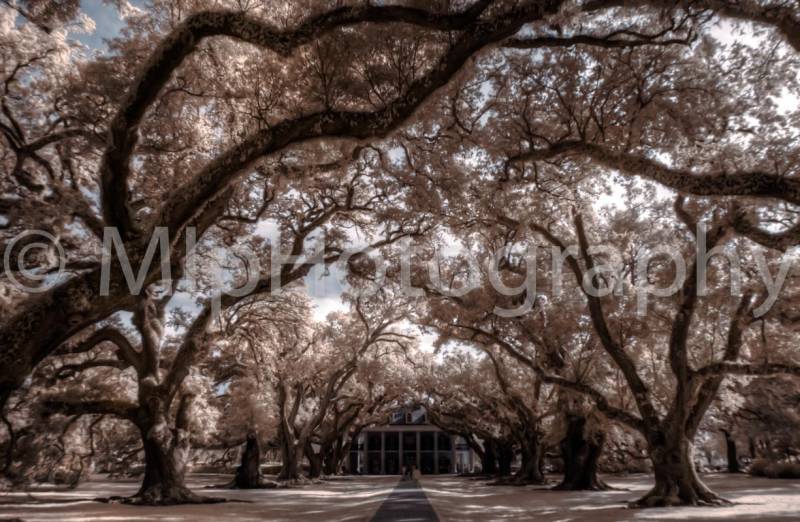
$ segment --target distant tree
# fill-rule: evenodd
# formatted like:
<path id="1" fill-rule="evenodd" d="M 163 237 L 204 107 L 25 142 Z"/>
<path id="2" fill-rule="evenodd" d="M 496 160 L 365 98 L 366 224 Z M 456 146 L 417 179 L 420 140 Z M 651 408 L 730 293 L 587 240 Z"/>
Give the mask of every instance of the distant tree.
<path id="1" fill-rule="evenodd" d="M 747 450 L 751 459 L 762 458 L 775 461 L 798 456 L 800 452 L 800 438 L 797 431 L 800 426 L 800 418 L 797 407 L 800 400 L 800 386 L 796 380 L 782 376 L 767 378 L 757 377 L 744 387 L 742 391 L 745 401 L 735 413 L 738 430 L 743 434 L 747 443 Z"/>

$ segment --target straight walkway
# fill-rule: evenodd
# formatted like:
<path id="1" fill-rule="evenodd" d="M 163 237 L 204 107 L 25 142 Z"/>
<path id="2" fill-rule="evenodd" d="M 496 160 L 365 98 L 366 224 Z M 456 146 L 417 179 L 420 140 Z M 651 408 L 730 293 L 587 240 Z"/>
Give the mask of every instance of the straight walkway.
<path id="1" fill-rule="evenodd" d="M 418 481 L 410 480 L 401 480 L 380 507 L 371 520 L 373 522 L 439 522 L 439 519 Z"/>

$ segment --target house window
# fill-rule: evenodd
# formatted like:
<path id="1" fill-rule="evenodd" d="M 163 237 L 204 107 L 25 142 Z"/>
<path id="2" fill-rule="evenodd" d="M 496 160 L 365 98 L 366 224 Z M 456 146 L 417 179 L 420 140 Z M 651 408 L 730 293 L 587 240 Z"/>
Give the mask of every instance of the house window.
<path id="1" fill-rule="evenodd" d="M 402 432 L 402 438 L 403 452 L 402 463 L 405 468 L 418 467 L 417 454 L 417 432 Z"/>
<path id="2" fill-rule="evenodd" d="M 368 435 L 367 447 L 368 451 L 381 451 L 382 447 L 382 437 L 380 432 L 370 432 L 366 435 Z"/>
<path id="3" fill-rule="evenodd" d="M 385 451 L 399 451 L 399 432 L 385 432 Z"/>
<path id="4" fill-rule="evenodd" d="M 424 474 L 432 474 L 436 472 L 435 457 L 435 440 L 436 432 L 420 432 L 420 471 Z"/>
<path id="5" fill-rule="evenodd" d="M 384 436 L 385 468 L 384 472 L 387 474 L 400 474 L 400 460 L 399 447 L 400 433 L 396 432 L 385 432 Z"/>
<path id="6" fill-rule="evenodd" d="M 403 438 L 403 451 L 415 451 L 417 446 L 416 441 L 417 443 L 417 432 L 403 432 L 402 436 Z"/>
<path id="7" fill-rule="evenodd" d="M 434 440 L 436 433 L 432 432 L 421 432 L 420 437 L 420 445 L 422 451 L 433 451 L 435 447 Z"/>
<path id="8" fill-rule="evenodd" d="M 367 435 L 367 474 L 377 474 L 381 473 L 381 461 L 382 437 L 380 432 L 369 432 Z"/>

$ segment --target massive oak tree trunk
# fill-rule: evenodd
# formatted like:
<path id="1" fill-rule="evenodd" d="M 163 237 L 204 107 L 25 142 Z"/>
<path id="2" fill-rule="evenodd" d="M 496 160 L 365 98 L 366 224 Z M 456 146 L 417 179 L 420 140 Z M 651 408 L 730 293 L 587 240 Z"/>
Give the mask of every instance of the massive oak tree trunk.
<path id="1" fill-rule="evenodd" d="M 336 444 L 332 444 L 326 447 L 321 451 L 323 462 L 322 468 L 325 475 L 335 475 L 339 473 L 339 453 L 337 449 L 339 442 L 338 439 Z"/>
<path id="2" fill-rule="evenodd" d="M 345 443 L 345 435 L 340 434 L 337 438 L 335 442 L 324 447 L 321 453 L 323 457 L 323 472 L 327 475 L 338 475 L 342 473 L 342 469 L 349 450 L 349 444 Z"/>
<path id="3" fill-rule="evenodd" d="M 312 424 L 308 423 L 301 429 L 297 429 L 295 422 L 303 393 L 297 389 L 290 411 L 287 411 L 288 387 L 282 380 L 278 382 L 277 390 L 278 394 L 279 430 L 278 436 L 282 459 L 282 465 L 278 477 L 279 481 L 302 481 L 302 466 L 305 455 L 305 451 L 312 433 Z"/>
<path id="4" fill-rule="evenodd" d="M 347 472 L 351 474 L 355 473 L 359 470 L 351 469 L 349 459 L 351 447 L 352 447 L 353 439 L 347 435 L 343 435 L 342 446 L 337 446 L 338 464 L 340 473 L 344 471 L 345 463 L 347 463 Z"/>
<path id="5" fill-rule="evenodd" d="M 307 458 L 309 462 L 309 469 L 308 478 L 314 479 L 319 478 L 322 474 L 322 455 L 321 450 L 319 453 L 315 453 L 310 443 L 307 443 L 305 453 Z"/>
<path id="6" fill-rule="evenodd" d="M 543 448 L 539 436 L 529 437 L 521 447 L 521 467 L 514 477 L 515 481 L 523 483 L 538 484 L 545 484 L 545 478 L 541 468 Z"/>
<path id="7" fill-rule="evenodd" d="M 498 471 L 497 464 L 496 445 L 493 440 L 484 440 L 484 452 L 481 458 L 482 473 L 487 474 L 496 474 Z"/>
<path id="8" fill-rule="evenodd" d="M 739 473 L 741 470 L 738 459 L 738 454 L 736 442 L 731 432 L 725 430 L 721 430 L 725 438 L 727 462 L 727 468 L 729 473 Z"/>
<path id="9" fill-rule="evenodd" d="M 691 440 L 684 436 L 671 438 L 659 433 L 655 440 L 650 441 L 650 457 L 653 464 L 656 484 L 646 495 L 632 505 L 639 507 L 646 507 L 719 504 L 725 501 L 705 486 L 698 476 L 696 472 L 693 460 L 693 448 Z"/>
<path id="10" fill-rule="evenodd" d="M 307 454 L 307 457 L 309 461 L 309 466 L 308 477 L 312 479 L 320 478 L 322 475 L 322 460 L 321 456 L 312 452 Z"/>
<path id="11" fill-rule="evenodd" d="M 511 443 L 504 441 L 498 441 L 497 446 L 498 474 L 502 476 L 506 476 L 511 474 L 511 468 L 514 457 L 514 450 Z"/>
<path id="12" fill-rule="evenodd" d="M 478 443 L 478 441 L 472 433 L 468 432 L 464 432 L 460 434 L 467 444 L 477 457 L 483 461 L 485 454 L 484 448 Z M 472 473 L 474 469 L 470 469 L 467 473 Z"/>
<path id="13" fill-rule="evenodd" d="M 253 489 L 266 487 L 272 483 L 265 481 L 261 473 L 261 462 L 262 454 L 257 432 L 250 432 L 247 436 L 245 447 L 242 453 L 240 465 L 237 468 L 235 476 L 231 486 L 236 488 L 245 489 Z"/>
<path id="14" fill-rule="evenodd" d="M 143 405 L 138 412 L 137 425 L 141 433 L 145 457 L 145 472 L 142 484 L 137 494 L 125 501 L 132 503 L 151 505 L 172 505 L 176 504 L 220 502 L 224 499 L 202 497 L 192 492 L 185 486 L 185 472 L 190 446 L 189 417 L 189 407 L 192 397 L 182 395 L 173 426 L 168 423 L 169 412 L 156 394 L 155 389 L 143 385 L 140 391 L 140 401 Z"/>
<path id="15" fill-rule="evenodd" d="M 579 415 L 567 415 L 567 433 L 560 443 L 561 454 L 564 468 L 564 477 L 561 483 L 553 488 L 559 490 L 604 490 L 610 488 L 597 475 L 597 468 L 599 459 L 602 453 L 605 437 L 604 433 L 597 433 L 592 435 L 586 434 L 586 417 Z"/>
<path id="16" fill-rule="evenodd" d="M 16 444 L 17 439 L 17 435 L 11 422 L 5 415 L 2 402 L 0 404 L 0 418 L 7 432 L 7 439 L 5 443 L 4 454 L 5 460 L 2 468 L 0 472 L 3 476 L 8 477 L 13 463 Z"/>
<path id="17" fill-rule="evenodd" d="M 285 481 L 296 481 L 301 479 L 301 467 L 304 456 L 302 444 L 295 442 L 292 437 L 280 436 L 280 445 L 282 460 L 282 465 L 278 476 L 278 480 Z"/>
<path id="18" fill-rule="evenodd" d="M 193 493 L 185 485 L 183 463 L 179 461 L 179 455 L 170 449 L 164 447 L 164 441 L 153 433 L 154 426 L 142 432 L 145 457 L 145 474 L 141 487 L 134 497 L 129 500 L 133 503 L 138 503 L 150 505 L 166 505 L 203 502 L 208 500 Z"/>

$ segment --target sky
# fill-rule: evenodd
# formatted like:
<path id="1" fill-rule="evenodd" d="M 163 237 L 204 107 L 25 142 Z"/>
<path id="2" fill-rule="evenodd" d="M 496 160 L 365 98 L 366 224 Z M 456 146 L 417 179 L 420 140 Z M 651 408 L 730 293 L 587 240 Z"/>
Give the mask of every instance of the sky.
<path id="1" fill-rule="evenodd" d="M 82 12 L 93 20 L 95 27 L 93 31 L 88 33 L 77 33 L 73 35 L 76 39 L 88 47 L 102 52 L 106 50 L 104 40 L 112 38 L 119 34 L 124 25 L 123 19 L 119 11 L 113 6 L 105 3 L 101 0 L 81 0 L 80 4 Z M 130 0 L 131 5 L 142 4 L 142 0 Z"/>

